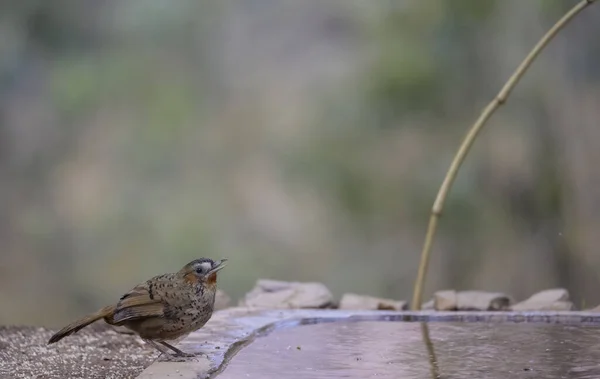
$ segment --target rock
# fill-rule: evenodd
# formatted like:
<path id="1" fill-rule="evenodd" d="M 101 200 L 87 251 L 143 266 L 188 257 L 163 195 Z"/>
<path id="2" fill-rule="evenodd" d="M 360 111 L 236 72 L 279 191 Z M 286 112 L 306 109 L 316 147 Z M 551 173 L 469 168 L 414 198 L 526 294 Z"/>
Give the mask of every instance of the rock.
<path id="1" fill-rule="evenodd" d="M 525 301 L 542 302 L 566 301 L 570 300 L 569 299 L 569 293 L 567 289 L 561 288 L 557 288 L 553 289 L 550 289 L 539 292 L 533 295 Z"/>
<path id="2" fill-rule="evenodd" d="M 309 282 L 289 282 L 263 279 L 259 279 L 255 286 L 240 302 L 240 306 L 263 308 L 280 309 L 315 308 L 327 308 L 332 306 L 333 302 L 333 296 L 327 287 L 321 283 Z"/>
<path id="3" fill-rule="evenodd" d="M 445 311 L 456 310 L 458 305 L 457 293 L 453 290 L 445 290 L 441 291 L 434 292 L 433 302 L 434 300 L 434 309 L 440 311 Z"/>
<path id="4" fill-rule="evenodd" d="M 503 293 L 479 291 L 460 291 L 457 296 L 458 308 L 460 310 L 470 310 L 493 311 L 509 310 L 513 300 L 507 295 Z"/>
<path id="5" fill-rule="evenodd" d="M 508 310 L 512 302 L 511 298 L 505 294 L 501 293 L 480 291 L 463 291 L 457 292 L 453 290 L 438 291 L 434 295 L 434 308 L 439 311 L 463 310 L 464 311 L 472 310 L 489 311 Z"/>
<path id="6" fill-rule="evenodd" d="M 549 303 L 523 301 L 512 306 L 512 311 L 566 311 L 575 310 L 575 307 L 573 303 L 569 301 L 557 301 Z"/>
<path id="7" fill-rule="evenodd" d="M 430 300 L 422 304 L 421 309 L 424 310 L 435 310 L 435 308 L 434 299 L 430 299 Z"/>
<path id="8" fill-rule="evenodd" d="M 588 309 L 585 311 L 592 312 L 600 312 L 600 305 L 597 306 L 593 308 Z"/>
<path id="9" fill-rule="evenodd" d="M 231 302 L 231 298 L 223 291 L 219 289 L 217 289 L 215 300 L 215 310 L 220 310 L 228 308 Z"/>
<path id="10" fill-rule="evenodd" d="M 542 291 L 535 294 L 529 298 L 512 306 L 512 310 L 517 311 L 535 311 L 548 310 L 559 311 L 563 310 L 566 311 L 576 309 L 573 303 L 569 301 L 569 294 L 567 290 L 562 288 L 556 288 Z"/>
<path id="11" fill-rule="evenodd" d="M 340 301 L 339 309 L 354 310 L 405 310 L 409 307 L 406 301 L 399 301 L 390 299 L 380 298 L 349 293 L 343 295 Z"/>

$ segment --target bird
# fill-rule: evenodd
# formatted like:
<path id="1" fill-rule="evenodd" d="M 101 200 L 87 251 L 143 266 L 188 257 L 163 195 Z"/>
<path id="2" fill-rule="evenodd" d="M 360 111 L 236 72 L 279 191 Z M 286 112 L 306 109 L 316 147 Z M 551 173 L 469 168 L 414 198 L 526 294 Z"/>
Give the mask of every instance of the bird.
<path id="1" fill-rule="evenodd" d="M 106 306 L 69 324 L 57 332 L 49 339 L 48 344 L 53 344 L 95 322 L 102 319 L 109 325 L 126 327 L 141 337 L 141 339 L 165 355 L 171 350 L 175 356 L 190 357 L 195 354 L 186 353 L 172 345 L 205 325 L 213 314 L 217 284 L 217 272 L 225 267 L 226 258 L 215 261 L 208 258 L 200 258 L 189 262 L 177 272 L 164 274 L 153 277 L 137 285 L 122 296 L 116 304 Z"/>

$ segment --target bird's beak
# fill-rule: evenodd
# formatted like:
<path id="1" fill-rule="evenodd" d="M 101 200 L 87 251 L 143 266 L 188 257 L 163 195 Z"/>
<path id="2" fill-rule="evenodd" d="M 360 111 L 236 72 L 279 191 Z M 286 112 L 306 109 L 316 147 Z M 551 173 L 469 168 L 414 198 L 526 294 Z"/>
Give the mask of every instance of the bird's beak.
<path id="1" fill-rule="evenodd" d="M 213 267 L 209 273 L 208 273 L 209 275 L 217 272 L 225 267 L 228 260 L 228 259 L 225 259 L 225 258 L 218 261 L 216 261 Z"/>

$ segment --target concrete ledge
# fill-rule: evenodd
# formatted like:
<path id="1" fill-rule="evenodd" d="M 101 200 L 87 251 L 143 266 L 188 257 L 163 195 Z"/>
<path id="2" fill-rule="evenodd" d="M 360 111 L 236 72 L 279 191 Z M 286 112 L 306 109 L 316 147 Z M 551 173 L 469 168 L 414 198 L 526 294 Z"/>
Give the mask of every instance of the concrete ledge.
<path id="1" fill-rule="evenodd" d="M 137 379 L 182 378 L 207 378 L 215 376 L 224 369 L 228 361 L 241 349 L 259 336 L 267 334 L 274 329 L 328 322 L 390 321 L 421 322 L 486 322 L 576 324 L 600 324 L 600 313 L 567 311 L 553 312 L 481 312 L 395 311 L 353 311 L 331 310 L 272 310 L 241 308 L 230 308 L 215 313 L 210 321 L 200 330 L 192 334 L 178 345 L 184 351 L 203 355 L 193 358 L 188 358 L 182 361 L 174 361 L 169 357 L 160 358 L 141 373 Z"/>

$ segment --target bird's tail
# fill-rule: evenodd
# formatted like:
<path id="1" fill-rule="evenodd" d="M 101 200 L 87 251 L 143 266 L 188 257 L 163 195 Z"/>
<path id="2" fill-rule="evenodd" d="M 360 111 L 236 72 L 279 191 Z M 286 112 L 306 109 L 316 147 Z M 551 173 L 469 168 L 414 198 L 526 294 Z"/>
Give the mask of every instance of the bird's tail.
<path id="1" fill-rule="evenodd" d="M 60 330 L 53 335 L 47 344 L 51 344 L 59 341 L 65 337 L 75 333 L 85 327 L 100 319 L 109 317 L 114 313 L 115 307 L 113 306 L 107 306 L 92 314 L 86 316 L 78 320 L 71 323 Z"/>

